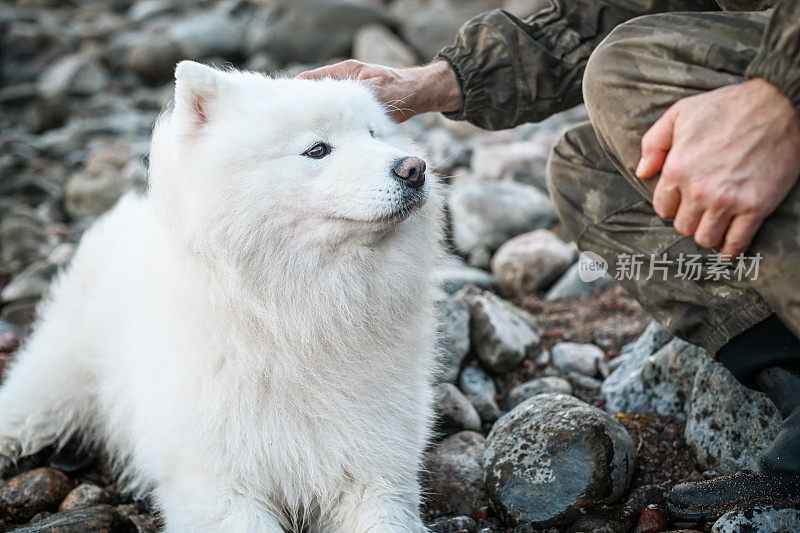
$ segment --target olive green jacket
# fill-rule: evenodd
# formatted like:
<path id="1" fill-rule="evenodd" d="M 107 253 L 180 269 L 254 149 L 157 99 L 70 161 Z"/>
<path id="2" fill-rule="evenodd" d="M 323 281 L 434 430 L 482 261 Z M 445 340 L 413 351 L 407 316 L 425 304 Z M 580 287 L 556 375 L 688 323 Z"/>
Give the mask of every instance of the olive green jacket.
<path id="1" fill-rule="evenodd" d="M 460 111 L 448 114 L 450 118 L 465 120 L 487 129 L 504 129 L 526 122 L 539 121 L 556 112 L 572 107 L 582 101 L 582 77 L 590 54 L 614 27 L 637 16 L 673 11 L 762 10 L 774 6 L 759 52 L 749 65 L 746 76 L 764 78 L 782 90 L 800 113 L 800 0 L 556 0 L 549 0 L 552 6 L 523 21 L 502 10 L 493 10 L 474 17 L 462 26 L 454 44 L 440 51 L 436 58 L 447 60 L 454 69 L 462 91 L 463 103 Z"/>

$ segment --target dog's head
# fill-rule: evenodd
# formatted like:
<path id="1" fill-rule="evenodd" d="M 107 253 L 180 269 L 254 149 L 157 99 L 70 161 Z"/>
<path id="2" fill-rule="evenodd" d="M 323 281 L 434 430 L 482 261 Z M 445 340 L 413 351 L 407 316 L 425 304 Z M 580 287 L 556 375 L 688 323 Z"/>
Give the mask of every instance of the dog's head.
<path id="1" fill-rule="evenodd" d="M 197 245 L 233 246 L 241 253 L 258 253 L 264 242 L 290 241 L 292 245 L 335 248 L 350 244 L 371 246 L 414 225 L 430 224 L 435 215 L 423 207 L 433 188 L 431 175 L 367 87 L 356 81 L 274 79 L 255 73 L 219 70 L 186 60 L 177 66 L 174 108 L 155 129 L 151 158 L 151 192 L 174 226 Z"/>

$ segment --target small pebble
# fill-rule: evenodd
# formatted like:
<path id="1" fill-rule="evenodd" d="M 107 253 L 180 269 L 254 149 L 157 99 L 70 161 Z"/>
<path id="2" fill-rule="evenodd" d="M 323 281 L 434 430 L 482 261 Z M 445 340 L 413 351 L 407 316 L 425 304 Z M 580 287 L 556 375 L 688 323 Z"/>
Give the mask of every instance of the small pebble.
<path id="1" fill-rule="evenodd" d="M 645 507 L 642 511 L 635 527 L 634 533 L 661 533 L 669 530 L 669 519 L 667 514 L 662 506 L 653 504 Z"/>

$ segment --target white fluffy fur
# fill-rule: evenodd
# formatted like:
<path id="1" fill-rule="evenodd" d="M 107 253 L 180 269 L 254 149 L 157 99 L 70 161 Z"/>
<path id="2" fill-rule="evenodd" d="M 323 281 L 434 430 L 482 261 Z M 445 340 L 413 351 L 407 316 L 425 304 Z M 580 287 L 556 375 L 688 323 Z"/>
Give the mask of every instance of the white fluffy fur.
<path id="1" fill-rule="evenodd" d="M 430 175 L 415 209 L 403 207 L 404 187 L 389 174 L 394 159 L 413 154 L 368 89 L 355 81 L 271 79 L 255 73 L 223 72 L 185 61 L 176 68 L 175 108 L 161 117 L 152 136 L 150 194 L 126 197 L 85 234 L 72 263 L 54 285 L 34 331 L 0 389 L 0 469 L 18 458 L 75 435 L 104 445 L 128 488 L 140 494 L 151 492 L 171 532 L 265 532 L 302 529 L 330 532 L 420 531 L 418 472 L 429 429 L 434 330 L 430 271 L 439 252 L 438 196 Z M 330 155 L 318 161 L 300 154 L 321 139 L 334 147 Z"/>

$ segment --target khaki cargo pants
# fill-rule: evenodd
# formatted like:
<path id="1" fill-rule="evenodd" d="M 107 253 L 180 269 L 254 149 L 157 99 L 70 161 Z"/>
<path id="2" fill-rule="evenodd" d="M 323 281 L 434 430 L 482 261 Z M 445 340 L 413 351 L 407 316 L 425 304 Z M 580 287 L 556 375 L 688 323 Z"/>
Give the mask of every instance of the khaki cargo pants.
<path id="1" fill-rule="evenodd" d="M 769 15 L 765 12 L 743 13 L 720 12 L 714 13 L 673 13 L 644 16 L 618 26 L 594 52 L 586 68 L 583 91 L 591 122 L 569 128 L 554 148 L 548 168 L 548 186 L 561 221 L 581 249 L 595 252 L 607 261 L 610 273 L 669 331 L 704 348 L 713 355 L 732 338 L 775 313 L 796 335 L 800 336 L 800 187 L 796 187 L 773 215 L 766 220 L 742 263 L 725 264 L 716 251 L 705 249 L 675 231 L 670 222 L 658 218 L 650 203 L 656 180 L 639 181 L 633 174 L 640 155 L 640 138 L 673 102 L 691 95 L 744 81 L 743 73 L 756 52 Z"/>

